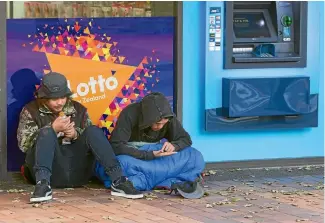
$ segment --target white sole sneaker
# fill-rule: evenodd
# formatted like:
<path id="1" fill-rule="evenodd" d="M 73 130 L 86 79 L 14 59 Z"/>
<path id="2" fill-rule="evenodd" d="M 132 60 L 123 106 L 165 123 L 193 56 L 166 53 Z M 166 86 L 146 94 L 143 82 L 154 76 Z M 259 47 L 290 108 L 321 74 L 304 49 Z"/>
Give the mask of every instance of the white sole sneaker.
<path id="1" fill-rule="evenodd" d="M 37 203 L 47 201 L 52 199 L 52 192 L 48 193 L 47 192 L 46 196 L 42 197 L 34 197 L 30 198 L 30 202 L 33 203 Z"/>
<path id="2" fill-rule="evenodd" d="M 142 194 L 133 195 L 127 194 L 120 192 L 111 191 L 111 195 L 114 196 L 122 197 L 130 199 L 139 199 L 144 197 L 144 195 Z"/>

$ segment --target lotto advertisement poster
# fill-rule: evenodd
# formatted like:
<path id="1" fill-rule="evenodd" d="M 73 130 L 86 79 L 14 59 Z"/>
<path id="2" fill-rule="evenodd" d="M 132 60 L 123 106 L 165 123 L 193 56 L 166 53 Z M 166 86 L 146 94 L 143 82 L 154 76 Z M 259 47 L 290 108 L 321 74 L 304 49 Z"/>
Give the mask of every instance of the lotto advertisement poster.
<path id="1" fill-rule="evenodd" d="M 8 140 L 8 170 L 17 170 L 17 163 L 22 163 L 17 145 L 16 132 L 18 126 L 19 114 L 23 106 L 34 98 L 34 93 L 39 85 L 41 77 L 51 71 L 60 73 L 66 76 L 69 86 L 73 93 L 72 98 L 88 108 L 89 114 L 94 124 L 102 128 L 108 138 L 114 127 L 119 113 L 129 104 L 140 100 L 148 93 L 156 91 L 161 92 L 166 96 L 173 108 L 174 70 L 174 18 L 169 17 L 135 18 L 59 19 L 13 19 L 7 20 L 7 70 Z"/>

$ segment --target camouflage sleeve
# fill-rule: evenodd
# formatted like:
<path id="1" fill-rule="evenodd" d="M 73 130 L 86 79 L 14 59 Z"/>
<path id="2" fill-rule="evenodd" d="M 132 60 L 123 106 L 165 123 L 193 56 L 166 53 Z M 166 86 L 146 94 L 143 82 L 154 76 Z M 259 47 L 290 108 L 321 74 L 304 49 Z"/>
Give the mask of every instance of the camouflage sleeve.
<path id="1" fill-rule="evenodd" d="M 88 113 L 87 111 L 85 117 L 86 115 L 86 117 L 84 121 L 84 125 L 86 129 L 88 127 L 92 125 L 93 125 Z"/>
<path id="2" fill-rule="evenodd" d="M 77 134 L 77 138 L 81 135 L 86 128 L 92 125 L 92 122 L 89 116 L 88 112 L 86 112 L 85 115 L 85 117 L 83 121 L 83 125 L 81 125 L 85 128 L 76 127 Z"/>
<path id="3" fill-rule="evenodd" d="M 17 133 L 18 145 L 20 149 L 24 152 L 33 147 L 37 137 L 39 130 L 38 126 L 37 126 L 28 110 L 24 107 L 20 114 L 19 127 L 18 125 Z"/>

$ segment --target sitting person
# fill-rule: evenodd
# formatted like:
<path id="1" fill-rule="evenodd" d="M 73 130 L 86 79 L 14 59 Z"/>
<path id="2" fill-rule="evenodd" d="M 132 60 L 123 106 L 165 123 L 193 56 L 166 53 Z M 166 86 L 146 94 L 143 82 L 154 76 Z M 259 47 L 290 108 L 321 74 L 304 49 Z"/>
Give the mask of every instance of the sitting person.
<path id="1" fill-rule="evenodd" d="M 110 142 L 117 157 L 121 164 L 123 172 L 132 182 L 135 188 L 139 190 L 150 190 L 156 187 L 163 187 L 171 188 L 171 183 L 186 181 L 194 181 L 199 177 L 205 166 L 202 154 L 194 148 L 190 147 L 192 143 L 190 136 L 184 129 L 173 113 L 167 99 L 160 93 L 151 93 L 144 97 L 140 102 L 134 103 L 124 108 L 119 117 L 110 138 Z M 110 183 L 108 178 L 107 178 L 98 164 L 96 172 L 108 187 Z M 161 143 L 162 139 L 166 142 Z"/>
<path id="2" fill-rule="evenodd" d="M 122 174 L 121 168 L 109 142 L 100 128 L 93 126 L 87 112 L 87 109 L 79 103 L 70 99 L 72 93 L 68 87 L 66 78 L 60 74 L 52 72 L 44 76 L 40 87 L 37 92 L 37 99 L 32 101 L 25 106 L 21 113 L 17 135 L 19 147 L 26 155 L 24 169 L 29 172 L 32 179 L 29 179 L 36 183 L 35 189 L 30 199 L 31 202 L 40 202 L 52 199 L 52 193 L 51 186 L 56 187 L 77 187 L 88 183 L 89 179 L 92 177 L 95 163 L 96 160 L 103 166 L 107 175 L 112 179 L 111 194 L 128 198 L 140 198 L 144 195 L 135 189 L 131 182 Z"/>

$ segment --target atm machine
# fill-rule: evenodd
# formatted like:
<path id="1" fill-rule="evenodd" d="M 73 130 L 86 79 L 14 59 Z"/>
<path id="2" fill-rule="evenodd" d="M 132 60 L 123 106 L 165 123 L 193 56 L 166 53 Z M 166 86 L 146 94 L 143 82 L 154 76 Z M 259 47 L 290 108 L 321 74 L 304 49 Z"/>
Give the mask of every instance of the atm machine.
<path id="1" fill-rule="evenodd" d="M 307 33 L 307 2 L 299 1 L 292 2 L 290 1 L 275 1 L 251 2 L 247 1 L 243 2 L 225 2 L 225 41 L 224 59 L 225 57 L 224 69 L 253 68 L 283 68 L 306 67 Z"/>
<path id="2" fill-rule="evenodd" d="M 285 70 L 281 69 L 281 73 L 277 73 L 277 68 L 306 68 L 307 42 L 307 2 L 299 1 L 258 1 L 232 2 L 228 1 L 224 3 L 223 62 L 223 69 L 228 71 L 222 78 L 222 88 L 217 96 L 222 98 L 222 107 L 206 109 L 206 131 L 242 131 L 262 129 L 285 129 L 318 127 L 318 94 L 311 94 L 310 83 L 311 74 L 305 73 L 301 75 L 286 75 Z M 259 69 L 257 77 L 240 75 L 231 76 L 231 69 Z M 262 77 L 264 68 L 272 68 L 277 75 Z"/>

